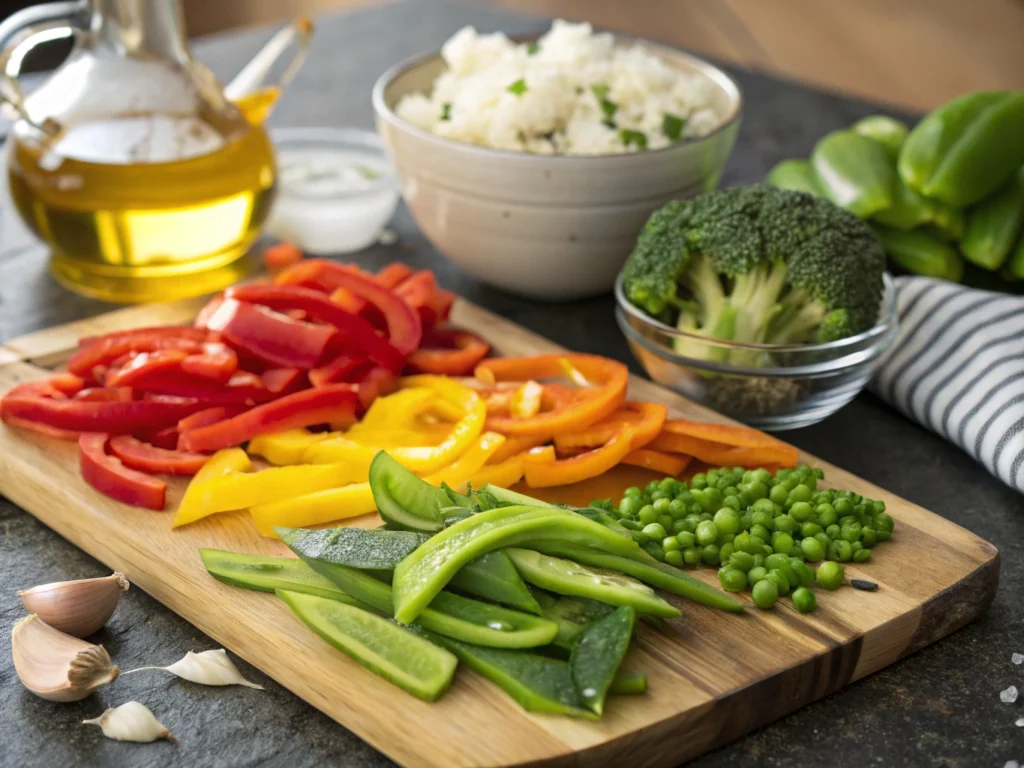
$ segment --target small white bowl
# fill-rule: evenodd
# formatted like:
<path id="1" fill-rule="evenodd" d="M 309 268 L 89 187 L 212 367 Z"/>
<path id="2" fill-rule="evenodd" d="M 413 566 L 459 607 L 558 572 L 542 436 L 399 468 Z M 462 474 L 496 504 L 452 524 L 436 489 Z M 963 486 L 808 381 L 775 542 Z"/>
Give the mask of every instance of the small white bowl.
<path id="1" fill-rule="evenodd" d="M 514 293 L 545 300 L 572 299 L 611 291 L 616 275 L 634 245 L 638 233 L 652 211 L 669 200 L 692 197 L 715 188 L 737 137 L 742 106 L 740 88 L 725 72 L 698 58 L 654 43 L 619 39 L 619 44 L 638 44 L 688 75 L 703 75 L 712 85 L 710 106 L 722 120 L 720 127 L 707 136 L 680 142 L 664 149 L 603 156 L 544 156 L 493 149 L 441 137 L 398 118 L 393 107 L 408 93 L 428 93 L 445 66 L 438 53 L 397 65 L 379 78 L 372 93 L 378 129 L 393 158 L 405 199 L 420 229 L 442 254 L 480 279 Z"/>
<path id="2" fill-rule="evenodd" d="M 277 154 L 278 174 L 278 193 L 266 229 L 272 235 L 296 244 L 306 251 L 318 255 L 355 252 L 374 243 L 394 213 L 398 199 L 398 185 L 394 170 L 378 136 L 369 131 L 357 129 L 299 128 L 271 130 L 271 137 Z"/>

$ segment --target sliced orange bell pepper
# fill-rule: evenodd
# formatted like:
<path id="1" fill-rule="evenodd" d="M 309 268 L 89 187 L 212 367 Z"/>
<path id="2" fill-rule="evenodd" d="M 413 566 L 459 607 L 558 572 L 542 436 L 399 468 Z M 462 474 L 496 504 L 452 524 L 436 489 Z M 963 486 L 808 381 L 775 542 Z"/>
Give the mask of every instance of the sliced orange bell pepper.
<path id="1" fill-rule="evenodd" d="M 623 458 L 622 463 L 645 468 L 672 477 L 678 477 L 692 461 L 692 457 L 679 454 L 674 454 L 648 449 L 638 449 L 630 452 Z"/>
<path id="2" fill-rule="evenodd" d="M 774 444 L 755 447 L 733 447 L 695 437 L 664 432 L 648 445 L 652 449 L 691 456 L 710 465 L 723 466 L 759 467 L 765 465 L 777 465 L 790 468 L 798 465 L 798 452 L 796 448 L 777 440 Z"/>
<path id="3" fill-rule="evenodd" d="M 464 487 L 467 481 L 482 469 L 488 460 L 505 440 L 504 436 L 493 432 L 484 432 L 471 447 L 449 466 L 424 477 L 424 480 L 432 485 L 439 486 L 442 481 L 457 489 Z"/>
<path id="4" fill-rule="evenodd" d="M 247 472 L 251 467 L 251 460 L 242 448 L 228 448 L 215 453 L 191 480 L 179 505 L 172 523 L 172 527 L 178 527 L 198 520 L 210 514 L 199 502 L 199 486 L 205 483 L 231 474 Z"/>
<path id="5" fill-rule="evenodd" d="M 488 483 L 499 487 L 508 488 L 517 483 L 523 478 L 525 467 L 522 455 L 512 457 L 502 462 L 482 467 L 467 483 L 475 489 L 479 489 Z"/>
<path id="6" fill-rule="evenodd" d="M 628 380 L 628 370 L 625 365 L 603 357 L 584 354 L 550 354 L 531 357 L 509 358 L 498 358 L 481 362 L 476 369 L 477 378 L 484 382 L 517 381 L 560 377 L 564 372 L 563 367 L 566 360 L 593 385 L 585 398 L 579 398 L 527 419 L 519 419 L 509 416 L 492 416 L 488 421 L 488 428 L 509 436 L 552 434 L 580 430 L 611 414 L 624 402 Z"/>
<path id="7" fill-rule="evenodd" d="M 630 427 L 622 427 L 605 445 L 570 458 L 546 462 L 526 461 L 524 466 L 526 481 L 529 486 L 535 488 L 565 485 L 582 481 L 599 475 L 618 465 L 630 451 L 632 436 Z"/>
<path id="8" fill-rule="evenodd" d="M 683 419 L 670 419 L 665 421 L 663 428 L 665 432 L 698 438 L 729 446 L 744 447 L 754 447 L 775 446 L 780 445 L 781 441 L 759 430 L 739 425 L 731 425 L 708 422 L 700 422 Z"/>
<path id="9" fill-rule="evenodd" d="M 495 465 L 502 463 L 531 449 L 544 444 L 550 440 L 550 437 L 546 435 L 540 436 L 510 437 L 503 443 L 491 457 L 489 463 Z"/>
<path id="10" fill-rule="evenodd" d="M 555 435 L 555 443 L 559 450 L 566 450 L 579 447 L 591 448 L 603 445 L 624 425 L 628 425 L 633 431 L 633 450 L 639 449 L 654 440 L 661 432 L 667 416 L 667 407 L 661 404 L 637 402 L 625 402 L 623 408 L 595 424 L 581 431 Z"/>
<path id="11" fill-rule="evenodd" d="M 255 437 L 249 442 L 247 448 L 248 453 L 263 456 L 269 463 L 279 466 L 294 465 L 302 463 L 302 458 L 306 450 L 311 446 L 331 437 L 337 433 L 312 433 L 305 429 L 299 428 Z"/>
<path id="12" fill-rule="evenodd" d="M 532 448 L 526 451 L 522 455 L 524 463 L 551 463 L 557 460 L 557 456 L 554 446 L 550 445 L 545 445 Z"/>
<path id="13" fill-rule="evenodd" d="M 263 536 L 277 538 L 273 526 L 296 527 L 307 527 L 375 512 L 376 508 L 369 482 L 362 482 L 292 497 L 274 502 L 250 507 L 250 513 L 257 529 Z"/>

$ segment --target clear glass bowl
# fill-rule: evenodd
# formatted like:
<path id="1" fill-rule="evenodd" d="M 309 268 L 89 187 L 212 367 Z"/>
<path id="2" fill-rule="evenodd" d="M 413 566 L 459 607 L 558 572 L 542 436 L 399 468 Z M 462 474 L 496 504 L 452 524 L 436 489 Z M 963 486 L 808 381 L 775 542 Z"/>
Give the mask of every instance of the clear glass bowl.
<path id="1" fill-rule="evenodd" d="M 616 319 L 637 360 L 655 382 L 740 421 L 767 431 L 789 430 L 817 423 L 850 402 L 867 384 L 881 355 L 890 346 L 898 331 L 895 288 L 888 273 L 884 278 L 884 294 L 877 325 L 855 336 L 828 343 L 784 345 L 750 344 L 716 340 L 678 330 L 647 315 L 624 297 L 621 274 L 615 284 Z"/>

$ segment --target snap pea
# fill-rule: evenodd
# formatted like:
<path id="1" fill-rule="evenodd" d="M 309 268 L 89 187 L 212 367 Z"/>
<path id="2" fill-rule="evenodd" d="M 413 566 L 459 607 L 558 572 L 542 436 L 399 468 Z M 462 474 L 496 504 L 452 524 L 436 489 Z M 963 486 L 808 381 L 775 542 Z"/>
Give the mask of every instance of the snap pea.
<path id="1" fill-rule="evenodd" d="M 603 712 L 605 699 L 628 649 L 636 623 L 636 613 L 631 607 L 623 606 L 616 609 L 607 616 L 584 629 L 570 657 L 570 672 L 578 695 L 585 706 L 600 716 Z"/>
<path id="2" fill-rule="evenodd" d="M 381 517 L 388 525 L 401 529 L 433 533 L 442 530 L 444 522 L 439 510 L 453 505 L 445 490 L 424 481 L 400 464 L 384 451 L 379 451 L 371 462 L 369 470 L 369 482 L 375 503 Z"/>
<path id="3" fill-rule="evenodd" d="M 874 229 L 886 253 L 893 262 L 906 271 L 921 275 L 941 278 L 956 282 L 963 276 L 964 264 L 963 259 L 954 247 L 919 230 L 903 231 L 876 225 Z"/>
<path id="4" fill-rule="evenodd" d="M 535 588 L 533 592 L 541 606 L 543 617 L 558 624 L 558 631 L 552 644 L 568 651 L 572 650 L 585 627 L 592 623 L 605 617 L 613 611 L 613 607 L 600 601 L 577 597 L 557 596 Z"/>
<path id="5" fill-rule="evenodd" d="M 275 557 L 243 554 L 213 549 L 200 549 L 200 554 L 207 571 L 215 578 L 230 585 L 258 591 L 273 592 L 279 589 L 313 595 L 356 605 L 360 603 L 341 590 L 332 582 L 314 571 L 300 559 L 291 557 Z"/>
<path id="6" fill-rule="evenodd" d="M 822 197 L 820 186 L 808 161 L 799 159 L 788 159 L 780 162 L 771 169 L 764 179 L 765 183 L 778 188 L 792 190 Z"/>
<path id="7" fill-rule="evenodd" d="M 439 532 L 401 562 L 395 570 L 394 583 L 395 618 L 402 623 L 412 622 L 462 566 L 487 552 L 538 537 L 578 544 L 633 559 L 646 559 L 644 552 L 636 543 L 584 517 L 562 509 L 511 506 L 495 509 L 472 516 Z"/>
<path id="8" fill-rule="evenodd" d="M 862 219 L 892 206 L 897 174 L 890 158 L 885 149 L 875 141 L 852 131 L 835 131 L 822 138 L 815 146 L 810 157 L 810 162 L 823 194 L 835 204 L 850 211 Z"/>
<path id="9" fill-rule="evenodd" d="M 541 614 L 540 607 L 515 568 L 507 554 L 502 550 L 494 550 L 468 563 L 455 574 L 449 583 L 450 587 L 462 593 L 504 604 L 513 608 L 535 614 Z"/>
<path id="10" fill-rule="evenodd" d="M 1019 171 L 1003 187 L 967 211 L 965 234 L 959 243 L 965 259 L 985 269 L 998 270 L 1010 254 L 1024 225 L 1024 172 Z"/>
<path id="11" fill-rule="evenodd" d="M 849 127 L 852 131 L 875 141 L 882 145 L 890 157 L 894 161 L 898 158 L 901 148 L 909 133 L 908 127 L 901 121 L 886 115 L 871 115 L 856 122 Z"/>

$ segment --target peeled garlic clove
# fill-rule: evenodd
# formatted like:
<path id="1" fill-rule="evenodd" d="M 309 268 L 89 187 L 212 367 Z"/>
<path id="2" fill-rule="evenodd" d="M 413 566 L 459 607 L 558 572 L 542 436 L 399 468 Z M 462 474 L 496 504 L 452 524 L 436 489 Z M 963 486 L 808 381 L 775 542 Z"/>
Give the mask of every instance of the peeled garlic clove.
<path id="1" fill-rule="evenodd" d="M 12 631 L 11 641 L 14 666 L 19 678 L 27 689 L 44 699 L 61 702 L 80 701 L 97 688 L 114 680 L 120 672 L 103 647 L 87 643 L 50 627 L 35 615 L 31 615 L 17 622 Z"/>
<path id="2" fill-rule="evenodd" d="M 263 687 L 245 679 L 223 649 L 217 649 L 197 653 L 189 651 L 184 658 L 167 667 L 148 666 L 128 671 L 123 674 L 129 674 L 140 671 L 153 670 L 167 671 L 183 679 L 204 685 L 213 686 L 240 685 L 263 691 Z"/>
<path id="3" fill-rule="evenodd" d="M 81 638 L 94 634 L 109 620 L 117 605 L 120 594 L 129 588 L 129 583 L 123 574 L 116 572 L 106 577 L 44 584 L 18 593 L 28 611 L 35 614 L 47 624 L 61 632 Z"/>
<path id="4" fill-rule="evenodd" d="M 81 721 L 85 724 L 99 725 L 105 737 L 117 740 L 148 743 L 161 739 L 166 739 L 176 743 L 177 741 L 167 728 L 161 724 L 146 706 L 136 701 L 131 701 L 114 708 L 109 708 L 97 718 Z"/>

